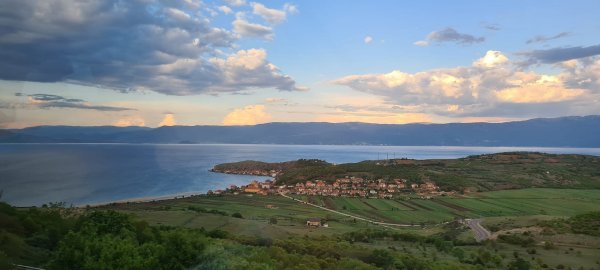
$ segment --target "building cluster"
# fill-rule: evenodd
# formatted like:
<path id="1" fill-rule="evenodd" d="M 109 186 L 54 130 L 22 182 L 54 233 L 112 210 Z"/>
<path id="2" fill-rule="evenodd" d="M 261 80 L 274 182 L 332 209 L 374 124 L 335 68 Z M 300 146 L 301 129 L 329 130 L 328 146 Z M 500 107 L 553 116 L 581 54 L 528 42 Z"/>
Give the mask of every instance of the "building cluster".
<path id="1" fill-rule="evenodd" d="M 435 183 L 431 181 L 426 181 L 420 184 L 414 183 L 410 183 L 404 179 L 394 179 L 386 182 L 384 179 L 371 180 L 367 180 L 360 177 L 348 177 L 336 179 L 333 183 L 328 183 L 322 180 L 308 181 L 298 183 L 293 185 L 276 185 L 272 180 L 267 180 L 263 182 L 253 181 L 247 185 L 239 187 L 233 185 L 226 190 L 218 190 L 209 192 L 209 194 L 219 194 L 226 193 L 235 194 L 246 193 L 264 195 L 279 193 L 303 195 L 313 195 L 343 197 L 391 198 L 398 194 L 408 192 L 413 192 L 424 196 L 439 195 L 443 193 Z"/>

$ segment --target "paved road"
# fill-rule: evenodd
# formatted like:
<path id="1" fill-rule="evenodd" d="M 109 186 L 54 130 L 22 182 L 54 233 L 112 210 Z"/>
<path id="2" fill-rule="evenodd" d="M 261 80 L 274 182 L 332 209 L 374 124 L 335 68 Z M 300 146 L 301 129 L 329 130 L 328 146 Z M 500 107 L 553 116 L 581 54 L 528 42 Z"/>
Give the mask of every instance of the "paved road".
<path id="1" fill-rule="evenodd" d="M 332 212 L 341 215 L 357 219 L 358 220 L 362 220 L 368 222 L 372 224 L 381 225 L 390 228 L 390 226 L 395 227 L 419 227 L 422 225 L 407 224 L 403 224 L 391 223 L 381 222 L 361 217 L 341 212 L 324 207 L 294 198 L 283 193 L 278 193 L 282 196 L 304 204 L 322 209 L 326 211 Z M 444 223 L 432 224 L 435 225 L 447 224 L 449 222 L 442 222 Z"/>
<path id="2" fill-rule="evenodd" d="M 481 225 L 481 219 L 466 219 L 465 222 L 471 229 L 474 233 L 474 236 L 477 242 L 480 242 L 490 238 L 491 237 L 491 233 Z"/>

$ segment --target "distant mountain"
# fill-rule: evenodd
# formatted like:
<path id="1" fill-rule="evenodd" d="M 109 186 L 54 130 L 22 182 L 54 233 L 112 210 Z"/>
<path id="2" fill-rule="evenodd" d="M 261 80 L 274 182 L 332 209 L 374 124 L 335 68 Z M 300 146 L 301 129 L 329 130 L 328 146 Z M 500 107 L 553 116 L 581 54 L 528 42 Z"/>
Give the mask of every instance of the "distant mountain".
<path id="1" fill-rule="evenodd" d="M 254 144 L 321 144 L 344 145 L 409 145 L 454 146 L 529 146 L 552 147 L 600 147 L 600 116 L 584 116 L 578 117 L 544 118 L 502 123 L 460 123 L 438 124 L 405 124 L 401 125 L 358 123 L 323 123 L 319 122 L 299 123 L 270 123 L 251 126 L 176 126 L 155 128 L 102 126 L 94 127 L 64 126 L 41 126 L 21 129 L 5 130 L 0 131 L 0 142 L 70 142 L 93 143 L 225 143 Z"/>

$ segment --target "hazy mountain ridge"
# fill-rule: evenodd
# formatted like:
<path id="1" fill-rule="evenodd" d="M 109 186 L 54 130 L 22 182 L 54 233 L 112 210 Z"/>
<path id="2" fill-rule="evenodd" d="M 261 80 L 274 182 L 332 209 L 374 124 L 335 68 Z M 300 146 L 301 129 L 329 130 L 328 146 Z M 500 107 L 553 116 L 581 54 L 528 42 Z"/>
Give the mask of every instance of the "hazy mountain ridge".
<path id="1" fill-rule="evenodd" d="M 371 145 L 421 145 L 444 146 L 530 146 L 553 147 L 600 147 L 600 116 L 544 118 L 502 123 L 459 123 L 437 124 L 405 124 L 335 123 L 310 122 L 304 123 L 269 123 L 250 126 L 174 126 L 154 128 L 101 126 L 93 127 L 57 126 L 43 126 L 0 131 L 0 142 L 10 143 L 29 142 L 70 142 L 93 143 L 228 143 L 251 144 L 294 144 Z"/>

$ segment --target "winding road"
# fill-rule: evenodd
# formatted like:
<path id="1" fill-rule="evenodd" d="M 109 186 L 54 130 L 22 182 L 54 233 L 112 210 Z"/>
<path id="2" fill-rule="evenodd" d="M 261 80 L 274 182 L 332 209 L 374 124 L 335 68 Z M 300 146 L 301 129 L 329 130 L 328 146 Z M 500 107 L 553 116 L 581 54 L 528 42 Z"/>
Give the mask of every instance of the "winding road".
<path id="1" fill-rule="evenodd" d="M 480 242 L 488 239 L 491 237 L 491 233 L 481 225 L 481 219 L 466 219 L 465 222 L 468 227 L 470 227 L 474 234 L 474 236 L 477 242 Z"/>
<path id="2" fill-rule="evenodd" d="M 372 224 L 380 225 L 387 228 L 396 229 L 393 227 L 419 227 L 422 225 L 406 224 L 402 224 L 381 222 L 350 214 L 345 213 L 331 209 L 308 202 L 294 198 L 283 193 L 279 193 L 279 195 L 297 202 L 318 208 L 327 211 L 337 214 L 368 222 Z M 461 221 L 465 224 L 473 231 L 476 241 L 479 242 L 489 239 L 491 237 L 491 233 L 481 225 L 481 219 L 465 219 Z M 441 222 L 443 223 L 429 224 L 434 226 L 439 225 L 447 224 L 450 222 Z"/>

